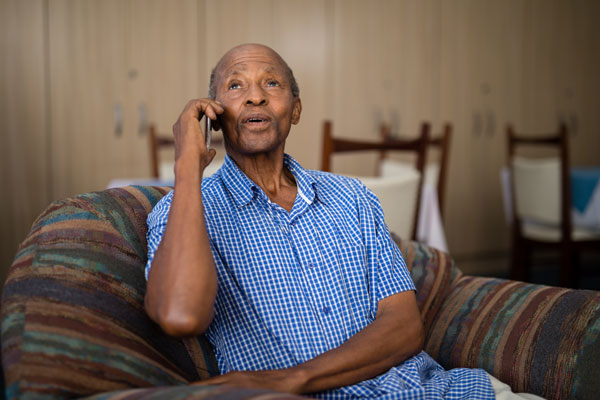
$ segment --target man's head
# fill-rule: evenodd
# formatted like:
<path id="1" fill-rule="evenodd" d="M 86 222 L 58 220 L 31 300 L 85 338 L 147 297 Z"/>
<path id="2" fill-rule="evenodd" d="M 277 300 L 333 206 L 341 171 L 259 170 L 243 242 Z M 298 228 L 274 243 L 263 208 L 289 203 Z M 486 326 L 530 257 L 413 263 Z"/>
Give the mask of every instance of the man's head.
<path id="1" fill-rule="evenodd" d="M 223 130 L 227 152 L 231 155 L 235 153 L 242 155 L 253 155 L 283 150 L 291 125 L 298 123 L 302 107 L 300 100 L 298 87 L 291 70 L 279 54 L 270 48 L 259 44 L 245 44 L 236 47 L 227 52 L 216 65 L 211 76 L 211 97 L 220 102 L 225 110 L 219 119 L 218 124 Z"/>

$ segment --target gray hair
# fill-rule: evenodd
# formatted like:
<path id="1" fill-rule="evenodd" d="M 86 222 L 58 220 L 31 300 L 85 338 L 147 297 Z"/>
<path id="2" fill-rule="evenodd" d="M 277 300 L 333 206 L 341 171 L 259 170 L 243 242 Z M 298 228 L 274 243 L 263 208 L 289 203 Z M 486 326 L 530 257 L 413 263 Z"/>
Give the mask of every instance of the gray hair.
<path id="1" fill-rule="evenodd" d="M 212 69 L 210 76 L 209 90 L 208 94 L 209 98 L 214 99 L 216 98 L 216 90 L 215 86 L 216 82 L 216 73 L 218 65 Z M 298 98 L 299 96 L 299 87 L 296 80 L 292 70 L 289 66 L 286 65 L 290 80 L 291 84 L 291 90 L 293 97 Z"/>

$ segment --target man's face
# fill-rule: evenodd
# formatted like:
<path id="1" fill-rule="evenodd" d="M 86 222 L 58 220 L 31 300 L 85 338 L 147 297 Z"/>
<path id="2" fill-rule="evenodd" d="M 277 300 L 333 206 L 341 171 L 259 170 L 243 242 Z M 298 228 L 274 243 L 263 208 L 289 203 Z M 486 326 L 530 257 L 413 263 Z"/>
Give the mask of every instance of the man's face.
<path id="1" fill-rule="evenodd" d="M 225 110 L 220 119 L 220 123 L 226 140 L 227 150 L 244 155 L 252 155 L 271 152 L 283 147 L 291 126 L 298 123 L 301 110 L 300 99 L 292 96 L 288 71 L 280 58 L 270 49 L 261 46 L 247 45 L 232 49 L 219 65 L 216 83 L 216 100 L 221 102 Z"/>

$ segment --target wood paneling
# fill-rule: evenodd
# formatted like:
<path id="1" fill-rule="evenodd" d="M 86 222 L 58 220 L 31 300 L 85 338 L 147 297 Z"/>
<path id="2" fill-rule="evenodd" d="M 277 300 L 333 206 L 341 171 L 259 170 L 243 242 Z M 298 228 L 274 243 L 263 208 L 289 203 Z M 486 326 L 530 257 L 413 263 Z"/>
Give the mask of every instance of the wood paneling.
<path id="1" fill-rule="evenodd" d="M 32 220 L 51 199 L 104 188 L 110 179 L 149 176 L 148 147 L 143 124 L 153 122 L 166 135 L 188 99 L 206 96 L 210 71 L 225 51 L 239 43 L 258 42 L 274 47 L 289 62 L 299 82 L 304 109 L 299 125 L 293 127 L 286 149 L 308 168 L 319 168 L 322 120 L 331 118 L 335 135 L 376 138 L 378 124 L 384 120 L 404 136 L 415 136 L 421 121 L 428 120 L 436 133 L 447 120 L 454 125 L 445 221 L 450 250 L 454 256 L 507 252 L 508 231 L 502 211 L 498 171 L 505 161 L 504 126 L 509 121 L 521 130 L 534 132 L 553 129 L 564 119 L 572 130 L 572 160 L 577 165 L 600 164 L 600 116 L 599 109 L 600 71 L 600 3 L 594 0 L 514 0 L 492 1 L 468 0 L 383 0 L 367 2 L 359 0 L 222 0 L 55 0 L 1 1 L 0 27 L 2 48 L 0 109 L 4 142 L 1 149 L 2 185 L 12 189 L 1 201 L 2 260 L 13 256 L 16 243 L 23 237 Z M 375 171 L 375 159 L 334 159 L 334 172 L 367 174 Z M 114 106 L 121 104 L 123 120 L 121 136 L 115 134 Z M 140 104 L 147 112 L 146 122 L 140 116 Z"/>
<path id="2" fill-rule="evenodd" d="M 4 189 L 0 199 L 0 282 L 2 282 L 16 252 L 18 245 L 29 230 L 34 219 L 45 207 L 49 201 L 48 141 L 46 123 L 47 123 L 44 48 L 44 2 L 40 0 L 2 0 L 0 4 L 0 127 L 2 142 L 0 149 L 0 186 Z"/>

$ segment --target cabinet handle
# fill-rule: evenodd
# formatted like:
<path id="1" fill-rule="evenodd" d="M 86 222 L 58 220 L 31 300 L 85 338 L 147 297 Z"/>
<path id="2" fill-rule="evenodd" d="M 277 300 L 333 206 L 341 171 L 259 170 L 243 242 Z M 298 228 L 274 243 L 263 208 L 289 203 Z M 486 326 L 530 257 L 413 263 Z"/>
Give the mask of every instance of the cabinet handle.
<path id="1" fill-rule="evenodd" d="M 473 113 L 473 123 L 472 132 L 474 136 L 480 136 L 482 133 L 483 129 L 483 123 L 481 114 L 476 110 Z"/>
<path id="2" fill-rule="evenodd" d="M 118 137 L 122 136 L 123 130 L 123 116 L 122 107 L 120 103 L 116 103 L 114 107 L 114 133 L 116 137 Z"/>
<path id="3" fill-rule="evenodd" d="M 138 132 L 139 136 L 143 136 L 147 133 L 148 127 L 148 112 L 146 104 L 142 102 L 138 104 L 139 121 Z"/>
<path id="4" fill-rule="evenodd" d="M 494 112 L 490 109 L 488 109 L 486 115 L 486 132 L 487 136 L 494 136 L 495 130 L 495 126 L 496 122 Z"/>

